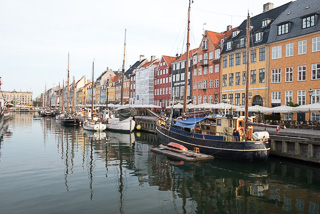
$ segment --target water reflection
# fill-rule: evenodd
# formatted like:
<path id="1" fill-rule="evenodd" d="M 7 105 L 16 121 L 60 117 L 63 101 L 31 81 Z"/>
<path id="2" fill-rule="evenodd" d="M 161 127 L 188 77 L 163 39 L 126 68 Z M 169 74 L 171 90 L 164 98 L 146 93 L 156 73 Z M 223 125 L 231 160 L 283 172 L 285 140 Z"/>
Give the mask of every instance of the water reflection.
<path id="1" fill-rule="evenodd" d="M 55 164 L 52 168 L 52 172 L 48 170 L 41 174 L 44 181 L 53 179 L 64 188 L 58 194 L 44 193 L 47 198 L 55 198 L 59 194 L 59 199 L 53 200 L 56 206 L 62 205 L 62 199 L 71 205 L 75 213 L 83 211 L 76 205 L 80 203 L 92 210 L 114 213 L 144 213 L 149 212 L 158 213 L 288 213 L 319 213 L 320 197 L 320 169 L 316 166 L 271 157 L 266 163 L 242 163 L 218 160 L 200 163 L 190 163 L 168 159 L 164 156 L 150 152 L 150 148 L 160 144 L 156 135 L 144 133 L 121 134 L 108 132 L 99 133 L 86 132 L 80 127 L 64 127 L 51 118 L 35 118 L 30 115 L 16 115 L 15 119 L 8 123 L 6 133 L 0 143 L 0 154 L 6 147 L 10 139 L 18 135 L 21 128 L 31 130 L 34 136 L 40 136 L 41 140 L 38 145 L 36 139 L 22 139 L 20 146 L 25 145 L 25 141 L 34 143 L 33 150 L 45 152 L 45 160 L 42 155 L 37 160 L 38 154 L 32 154 L 36 163 L 49 159 Z M 24 209 L 28 212 L 33 206 L 26 202 Z M 3 191 L 13 191 L 12 188 L 7 190 L 4 184 Z M 32 180 L 25 175 L 24 181 Z M 0 183 L 5 179 L 0 174 Z M 34 173 L 38 176 L 39 172 L 35 169 Z M 43 204 L 48 206 L 47 201 L 42 201 Z M 0 160 L 5 160 L 3 156 L 0 155 Z M 35 150 L 40 147 L 46 150 Z M 2 162 L 0 170 L 4 167 Z M 20 170 L 18 165 L 15 170 Z M 10 176 L 15 177 L 14 172 Z M 44 185 L 38 182 L 39 186 Z"/>

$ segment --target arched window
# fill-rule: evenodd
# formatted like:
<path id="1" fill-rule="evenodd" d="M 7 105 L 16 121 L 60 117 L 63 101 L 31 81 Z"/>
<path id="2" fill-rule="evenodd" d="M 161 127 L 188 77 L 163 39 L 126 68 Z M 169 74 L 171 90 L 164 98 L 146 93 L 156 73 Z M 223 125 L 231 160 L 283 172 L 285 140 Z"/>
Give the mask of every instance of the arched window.
<path id="1" fill-rule="evenodd" d="M 263 106 L 263 100 L 261 96 L 259 95 L 255 95 L 257 96 L 254 96 L 252 104 L 252 106 L 256 105 Z"/>

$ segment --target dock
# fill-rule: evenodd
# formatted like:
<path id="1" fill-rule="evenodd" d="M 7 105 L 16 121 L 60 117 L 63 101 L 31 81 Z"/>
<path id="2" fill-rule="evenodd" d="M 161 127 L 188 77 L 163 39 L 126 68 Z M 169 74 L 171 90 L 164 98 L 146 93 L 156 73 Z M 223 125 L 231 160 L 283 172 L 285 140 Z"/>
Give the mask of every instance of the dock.
<path id="1" fill-rule="evenodd" d="M 157 153 L 164 155 L 165 155 L 172 158 L 181 160 L 186 161 L 194 162 L 199 161 L 203 161 L 212 160 L 215 158 L 211 155 L 208 155 L 200 153 L 196 153 L 192 151 L 184 151 L 169 147 L 168 146 L 160 145 L 159 148 L 151 148 L 151 151 Z"/>

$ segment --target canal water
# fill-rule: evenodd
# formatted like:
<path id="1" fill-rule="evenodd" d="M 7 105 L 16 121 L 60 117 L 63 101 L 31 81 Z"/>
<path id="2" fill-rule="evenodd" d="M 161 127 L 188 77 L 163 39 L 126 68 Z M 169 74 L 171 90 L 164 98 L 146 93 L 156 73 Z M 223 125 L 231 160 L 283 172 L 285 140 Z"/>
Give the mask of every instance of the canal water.
<path id="1" fill-rule="evenodd" d="M 150 152 L 151 148 L 159 145 L 156 135 L 144 133 L 120 134 L 106 132 L 99 135 L 89 132 L 85 132 L 80 128 L 67 128 L 62 126 L 53 119 L 35 117 L 31 112 L 22 114 L 15 114 L 13 119 L 4 124 L 3 135 L 0 142 L 0 213 L 4 214 L 77 213 L 191 213 L 319 213 L 320 199 L 320 166 L 272 157 L 265 163 L 245 163 L 221 160 L 215 160 L 208 162 L 192 163 L 170 160 L 164 156 Z"/>

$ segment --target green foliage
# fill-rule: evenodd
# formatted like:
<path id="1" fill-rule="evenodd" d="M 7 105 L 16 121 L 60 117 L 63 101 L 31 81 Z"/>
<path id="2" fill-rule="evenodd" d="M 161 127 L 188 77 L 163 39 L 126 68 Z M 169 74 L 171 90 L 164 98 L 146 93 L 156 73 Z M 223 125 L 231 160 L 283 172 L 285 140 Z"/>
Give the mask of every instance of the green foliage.
<path id="1" fill-rule="evenodd" d="M 295 107 L 299 106 L 299 104 L 295 104 L 292 102 L 288 102 L 287 106 Z"/>

